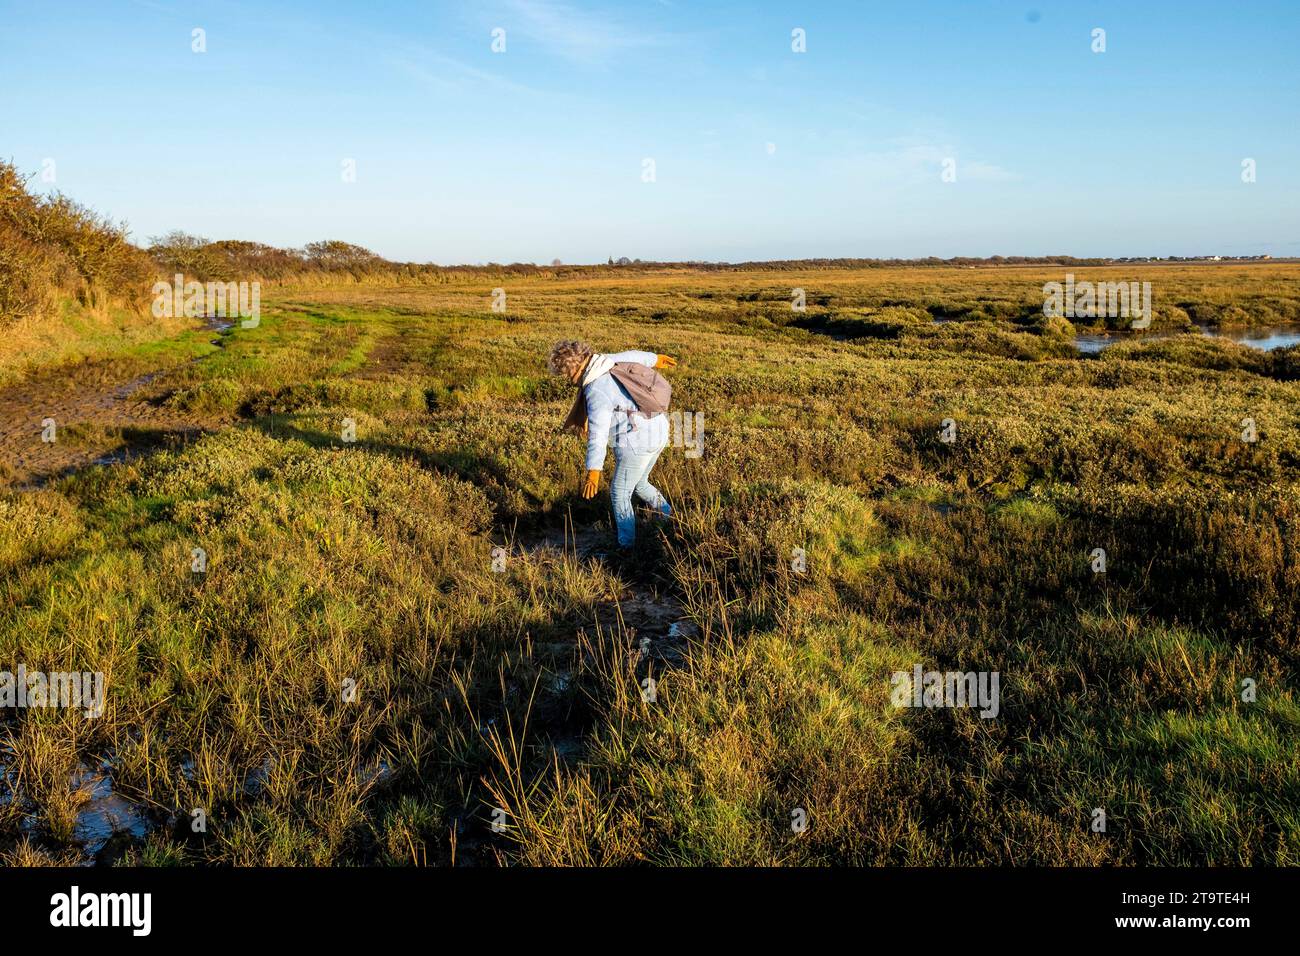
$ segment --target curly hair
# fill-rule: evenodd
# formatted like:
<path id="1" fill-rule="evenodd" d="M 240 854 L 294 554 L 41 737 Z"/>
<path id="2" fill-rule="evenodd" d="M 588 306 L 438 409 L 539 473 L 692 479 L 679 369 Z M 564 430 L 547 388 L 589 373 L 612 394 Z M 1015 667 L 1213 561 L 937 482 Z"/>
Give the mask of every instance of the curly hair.
<path id="1" fill-rule="evenodd" d="M 549 369 L 552 373 L 570 376 L 583 366 L 593 353 L 593 349 L 588 345 L 578 340 L 567 340 L 558 342 L 554 345 L 549 355 L 548 364 Z"/>

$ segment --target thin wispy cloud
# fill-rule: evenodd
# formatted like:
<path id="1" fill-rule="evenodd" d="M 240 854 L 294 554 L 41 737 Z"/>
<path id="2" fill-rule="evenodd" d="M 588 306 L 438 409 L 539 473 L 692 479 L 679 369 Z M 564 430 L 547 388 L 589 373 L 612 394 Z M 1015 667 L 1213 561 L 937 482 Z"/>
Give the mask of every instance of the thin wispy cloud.
<path id="1" fill-rule="evenodd" d="M 959 167 L 959 174 L 970 180 L 982 182 L 1011 182 L 1020 180 L 1019 175 L 996 164 L 975 161 L 966 163 Z"/>
<path id="2" fill-rule="evenodd" d="M 965 159 L 959 150 L 952 146 L 900 141 L 879 150 L 860 151 L 827 160 L 827 172 L 837 177 L 861 183 L 874 183 L 894 186 L 920 184 L 928 182 L 938 183 L 946 160 L 954 161 L 957 181 L 1000 183 L 1018 181 L 1020 175 L 997 164 L 980 159 Z"/>
<path id="3" fill-rule="evenodd" d="M 628 51 L 655 47 L 668 43 L 668 37 L 636 30 L 607 14 L 585 10 L 569 4 L 540 0 L 508 0 L 504 8 L 509 17 L 505 27 L 519 32 L 525 39 L 537 43 L 549 52 L 572 62 L 587 65 L 601 65 Z"/>
<path id="4" fill-rule="evenodd" d="M 545 96 L 542 91 L 513 81 L 495 73 L 478 68 L 451 57 L 426 51 L 412 52 L 395 52 L 384 57 L 384 61 L 390 68 L 412 80 L 425 86 L 436 92 L 451 95 L 465 93 L 476 87 L 506 93 Z"/>
<path id="5" fill-rule="evenodd" d="M 135 5 L 149 9 L 158 12 L 169 14 L 174 14 L 178 12 L 175 9 L 159 3 L 149 2 L 149 0 L 131 0 Z"/>

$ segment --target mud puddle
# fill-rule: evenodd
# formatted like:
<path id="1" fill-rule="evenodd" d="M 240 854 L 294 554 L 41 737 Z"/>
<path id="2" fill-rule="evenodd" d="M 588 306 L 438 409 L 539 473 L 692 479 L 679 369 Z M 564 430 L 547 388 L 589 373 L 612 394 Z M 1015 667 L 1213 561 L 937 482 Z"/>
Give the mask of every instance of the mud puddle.
<path id="1" fill-rule="evenodd" d="M 189 822 L 185 812 L 160 806 L 145 798 L 137 798 L 115 782 L 116 762 L 114 756 L 82 760 L 67 781 L 68 791 L 79 795 L 69 846 L 74 853 L 76 866 L 91 866 L 117 863 L 129 849 L 141 845 L 151 832 L 161 829 L 174 829 Z M 9 745 L 0 742 L 0 811 L 16 803 L 20 816 L 17 828 L 18 836 L 40 844 L 48 842 L 46 824 L 39 809 L 24 793 L 14 776 L 15 753 Z M 245 774 L 240 790 L 246 797 L 254 799 L 264 794 L 275 760 L 268 756 Z M 380 760 L 355 768 L 356 779 L 367 791 L 383 787 L 394 775 L 387 761 Z M 182 776 L 192 784 L 197 777 L 193 758 L 181 761 L 179 769 Z M 49 844 L 59 850 L 64 846 L 59 840 Z"/>
<path id="2" fill-rule="evenodd" d="M 142 840 L 157 825 L 144 806 L 129 799 L 114 789 L 111 773 L 112 765 L 110 760 L 103 760 L 95 767 L 84 765 L 74 774 L 70 782 L 73 789 L 85 794 L 86 798 L 77 815 L 73 836 L 74 842 L 81 848 L 84 863 L 88 865 L 98 862 L 105 856 L 116 856 L 129 846 Z"/>
<path id="3" fill-rule="evenodd" d="M 67 781 L 68 790 L 79 797 L 72 828 L 71 844 L 77 855 L 77 864 L 83 866 L 115 862 L 125 850 L 141 841 L 160 824 L 159 818 L 142 803 L 132 799 L 114 787 L 112 757 L 80 762 Z M 39 811 L 25 796 L 13 775 L 14 752 L 8 745 L 0 744 L 0 807 L 17 806 L 22 815 L 18 827 L 19 834 L 38 843 L 42 842 L 44 822 Z"/>

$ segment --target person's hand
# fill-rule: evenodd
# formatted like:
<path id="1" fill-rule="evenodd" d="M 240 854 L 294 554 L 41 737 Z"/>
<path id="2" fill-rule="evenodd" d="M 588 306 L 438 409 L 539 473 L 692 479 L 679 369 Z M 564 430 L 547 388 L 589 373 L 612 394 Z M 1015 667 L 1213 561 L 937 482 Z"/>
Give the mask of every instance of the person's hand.
<path id="1" fill-rule="evenodd" d="M 677 366 L 677 360 L 669 356 L 660 354 L 656 358 L 655 369 L 670 369 Z"/>
<path id="2" fill-rule="evenodd" d="M 582 498 L 589 499 L 596 495 L 601 474 L 601 470 L 588 470 L 581 491 Z"/>

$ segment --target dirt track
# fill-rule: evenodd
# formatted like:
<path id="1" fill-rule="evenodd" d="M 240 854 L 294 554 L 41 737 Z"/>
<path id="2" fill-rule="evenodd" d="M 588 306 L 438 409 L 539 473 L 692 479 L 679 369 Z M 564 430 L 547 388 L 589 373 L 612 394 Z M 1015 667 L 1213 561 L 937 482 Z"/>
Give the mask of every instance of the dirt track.
<path id="1" fill-rule="evenodd" d="M 121 460 L 139 452 L 184 441 L 203 430 L 205 422 L 165 406 L 169 374 L 184 366 L 146 370 L 139 364 L 98 362 L 57 369 L 0 390 L 0 484 L 31 487 L 87 465 Z M 54 442 L 43 441 L 43 420 L 54 419 Z"/>

